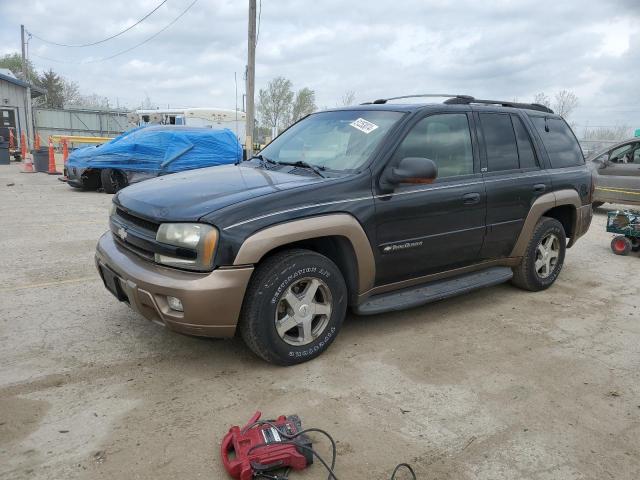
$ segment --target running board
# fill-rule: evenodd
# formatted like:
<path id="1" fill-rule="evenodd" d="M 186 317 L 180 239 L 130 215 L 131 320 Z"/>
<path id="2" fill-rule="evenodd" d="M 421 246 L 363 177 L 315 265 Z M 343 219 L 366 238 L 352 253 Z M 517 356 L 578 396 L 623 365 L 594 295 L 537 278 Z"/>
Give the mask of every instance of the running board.
<path id="1" fill-rule="evenodd" d="M 359 315 L 370 315 L 393 311 L 402 310 L 419 306 L 472 291 L 481 288 L 495 285 L 511 280 L 513 273 L 510 267 L 492 267 L 487 269 L 450 278 L 390 293 L 376 295 L 354 309 L 355 313 Z"/>

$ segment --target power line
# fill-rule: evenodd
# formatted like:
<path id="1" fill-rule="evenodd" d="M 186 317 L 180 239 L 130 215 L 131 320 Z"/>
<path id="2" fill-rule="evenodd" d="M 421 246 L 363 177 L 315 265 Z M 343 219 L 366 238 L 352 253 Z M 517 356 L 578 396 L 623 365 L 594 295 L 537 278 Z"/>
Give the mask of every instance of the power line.
<path id="1" fill-rule="evenodd" d="M 61 60 L 35 54 L 31 55 L 41 59 L 59 63 L 74 64 L 79 64 L 96 63 L 109 60 L 129 52 L 147 43 L 155 38 L 173 25 L 193 7 L 198 0 L 193 0 L 193 2 L 186 7 L 181 13 L 168 24 L 156 33 L 137 44 L 133 46 L 109 56 L 93 60 L 82 61 L 80 62 L 75 61 Z"/>
<path id="2" fill-rule="evenodd" d="M 83 44 L 77 44 L 75 45 L 58 43 L 53 41 L 47 40 L 31 32 L 29 32 L 31 36 L 43 42 L 62 47 L 77 48 L 92 46 L 104 43 L 125 33 L 141 23 L 158 10 L 161 6 L 165 4 L 168 0 L 164 0 L 152 10 L 139 20 L 125 29 L 113 35 L 101 40 L 95 42 Z"/>

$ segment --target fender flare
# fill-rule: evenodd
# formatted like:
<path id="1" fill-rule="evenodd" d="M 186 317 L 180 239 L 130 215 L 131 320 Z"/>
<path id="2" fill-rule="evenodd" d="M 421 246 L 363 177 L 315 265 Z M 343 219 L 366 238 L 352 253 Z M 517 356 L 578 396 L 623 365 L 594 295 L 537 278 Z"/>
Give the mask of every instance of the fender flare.
<path id="1" fill-rule="evenodd" d="M 299 219 L 271 226 L 257 232 L 248 237 L 242 244 L 234 261 L 233 266 L 256 264 L 270 251 L 278 247 L 299 241 L 328 236 L 338 236 L 345 237 L 350 243 L 356 256 L 358 279 L 358 295 L 372 289 L 375 281 L 375 261 L 370 241 L 359 222 L 351 215 L 343 213 L 336 213 Z"/>
<path id="2" fill-rule="evenodd" d="M 578 212 L 582 205 L 579 194 L 576 190 L 568 189 L 550 192 L 539 197 L 535 200 L 530 209 L 517 240 L 509 257 L 522 257 L 524 254 L 534 229 L 540 218 L 549 210 L 555 207 L 567 205 L 574 207 L 576 211 L 573 217 L 573 231 L 577 233 Z"/>

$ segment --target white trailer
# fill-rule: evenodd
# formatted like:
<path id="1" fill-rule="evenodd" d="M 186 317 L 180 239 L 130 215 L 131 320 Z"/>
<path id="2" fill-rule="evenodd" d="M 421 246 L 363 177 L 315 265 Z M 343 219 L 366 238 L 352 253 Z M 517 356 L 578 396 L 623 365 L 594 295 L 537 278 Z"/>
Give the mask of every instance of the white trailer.
<path id="1" fill-rule="evenodd" d="M 214 108 L 186 108 L 182 109 L 155 109 L 137 110 L 127 115 L 131 126 L 139 126 L 152 124 L 165 125 L 183 125 L 208 128 L 219 129 L 227 128 L 235 133 L 240 143 L 244 146 L 246 136 L 245 131 L 246 114 L 242 111 Z"/>

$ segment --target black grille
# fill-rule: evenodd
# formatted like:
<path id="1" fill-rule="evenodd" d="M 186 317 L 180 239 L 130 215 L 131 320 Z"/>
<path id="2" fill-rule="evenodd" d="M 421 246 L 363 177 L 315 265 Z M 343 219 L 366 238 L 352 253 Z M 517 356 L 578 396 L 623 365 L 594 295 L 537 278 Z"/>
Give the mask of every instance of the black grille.
<path id="1" fill-rule="evenodd" d="M 114 238 L 118 244 L 119 244 L 123 247 L 144 258 L 153 261 L 154 259 L 154 254 L 151 252 L 135 246 L 128 242 L 123 241 L 116 235 L 114 235 Z"/>
<path id="2" fill-rule="evenodd" d="M 148 231 L 157 232 L 159 224 L 144 219 L 130 214 L 119 208 L 117 208 L 116 213 L 117 215 L 128 223 L 138 226 Z"/>

